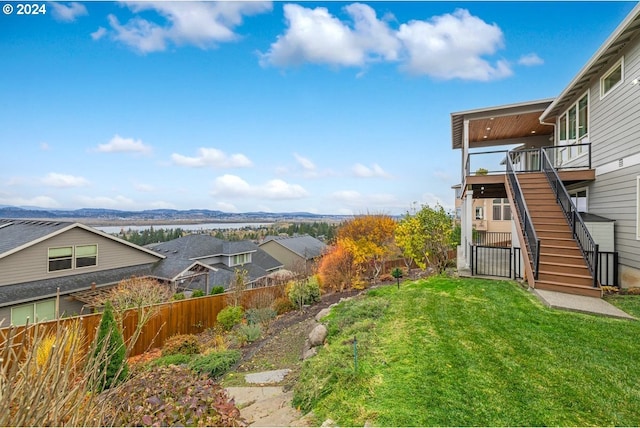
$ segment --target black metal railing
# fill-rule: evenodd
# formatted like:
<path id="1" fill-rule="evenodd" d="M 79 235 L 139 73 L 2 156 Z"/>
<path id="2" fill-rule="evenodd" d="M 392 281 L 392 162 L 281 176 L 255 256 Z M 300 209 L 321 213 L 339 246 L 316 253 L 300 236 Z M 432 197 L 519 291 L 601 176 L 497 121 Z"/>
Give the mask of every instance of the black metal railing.
<path id="1" fill-rule="evenodd" d="M 474 276 L 478 275 L 518 279 L 522 279 L 521 249 L 517 247 L 496 247 L 469 244 L 471 257 L 470 261 L 471 274 Z"/>
<path id="2" fill-rule="evenodd" d="M 474 245 L 486 246 L 495 247 L 511 247 L 512 237 L 510 232 L 495 232 L 481 231 L 473 230 L 473 241 Z"/>
<path id="3" fill-rule="evenodd" d="M 618 252 L 611 252 L 599 251 L 598 270 L 598 279 L 601 286 L 612 286 L 619 287 L 618 268 Z"/>
<path id="4" fill-rule="evenodd" d="M 507 156 L 506 161 L 507 173 L 513 198 L 518 215 L 521 229 L 525 238 L 527 248 L 531 258 L 534 279 L 537 280 L 538 276 L 540 260 L 540 241 L 537 236 L 531 216 L 525 203 L 521 188 L 512 164 L 510 156 Z"/>
<path id="5" fill-rule="evenodd" d="M 542 169 L 548 179 L 557 201 L 561 208 L 571 228 L 572 234 L 579 246 L 589 270 L 593 278 L 593 286 L 598 288 L 598 273 L 599 251 L 598 245 L 594 241 L 576 207 L 559 177 L 557 172 L 546 152 L 542 149 L 541 153 Z"/>
<path id="6" fill-rule="evenodd" d="M 576 169 L 592 169 L 591 143 L 574 144 L 547 146 L 540 148 L 536 148 L 508 151 L 504 150 L 486 151 L 468 153 L 465 162 L 465 176 L 481 175 L 502 174 L 506 171 L 505 157 L 511 158 L 514 171 L 519 172 L 538 172 L 542 170 L 541 156 L 542 152 L 546 153 L 553 167 L 559 170 Z"/>

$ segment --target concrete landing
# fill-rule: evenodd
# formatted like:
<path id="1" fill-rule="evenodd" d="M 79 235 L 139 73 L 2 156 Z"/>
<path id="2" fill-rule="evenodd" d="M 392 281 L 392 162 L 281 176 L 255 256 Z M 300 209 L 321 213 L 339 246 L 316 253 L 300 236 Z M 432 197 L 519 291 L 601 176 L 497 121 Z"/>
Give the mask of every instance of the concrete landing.
<path id="1" fill-rule="evenodd" d="M 624 319 L 635 320 L 636 318 L 630 315 L 600 298 L 576 295 L 545 290 L 535 289 L 529 290 L 540 299 L 542 303 L 549 307 L 559 309 L 584 313 Z"/>

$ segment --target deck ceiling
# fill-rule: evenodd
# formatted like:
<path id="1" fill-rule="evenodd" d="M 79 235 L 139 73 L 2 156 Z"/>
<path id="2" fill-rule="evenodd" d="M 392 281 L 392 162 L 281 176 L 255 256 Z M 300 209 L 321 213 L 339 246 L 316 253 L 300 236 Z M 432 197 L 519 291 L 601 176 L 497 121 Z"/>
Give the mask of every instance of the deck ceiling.
<path id="1" fill-rule="evenodd" d="M 530 141 L 532 146 L 539 146 L 543 143 L 548 143 L 548 139 L 554 132 L 553 126 L 540 124 L 539 117 L 551 103 L 553 99 L 547 99 L 516 104 L 485 108 L 455 113 L 451 113 L 452 149 L 459 149 L 463 147 L 464 133 L 464 122 L 469 121 L 469 148 L 475 148 L 515 144 L 526 144 Z"/>
<path id="2" fill-rule="evenodd" d="M 471 120 L 469 124 L 469 139 L 470 145 L 487 141 L 496 141 L 517 139 L 543 135 L 550 135 L 554 132 L 552 126 L 540 124 L 539 120 L 540 112 L 533 112 L 535 113 L 518 114 L 511 116 L 504 116 Z"/>

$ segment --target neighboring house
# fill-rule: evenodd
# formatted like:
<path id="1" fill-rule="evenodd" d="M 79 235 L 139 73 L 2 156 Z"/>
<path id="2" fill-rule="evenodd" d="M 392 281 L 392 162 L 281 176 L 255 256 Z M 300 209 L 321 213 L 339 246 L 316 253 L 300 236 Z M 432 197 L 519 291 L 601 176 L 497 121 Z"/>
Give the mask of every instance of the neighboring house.
<path id="1" fill-rule="evenodd" d="M 86 311 L 85 302 L 73 296 L 91 289 L 102 290 L 132 276 L 144 276 L 150 273 L 153 265 L 162 260 L 164 256 L 107 234 L 79 223 L 53 221 L 0 219 L 0 320 L 4 320 L 2 325 L 6 327 L 10 323 L 17 325 L 25 324 L 28 317 L 30 322 L 54 319 L 58 316 L 79 314 Z"/>
<path id="2" fill-rule="evenodd" d="M 327 247 L 323 242 L 309 235 L 301 235 L 303 236 L 285 237 L 279 237 L 269 236 L 258 246 L 283 264 L 285 269 L 294 272 L 300 272 L 309 273 L 313 272 L 315 265 L 325 252 Z"/>
<path id="3" fill-rule="evenodd" d="M 636 6 L 568 85 L 556 98 L 452 113 L 452 147 L 462 151 L 462 244 L 459 250 L 459 268 L 468 267 L 471 261 L 470 247 L 475 200 L 485 198 L 507 198 L 512 206 L 514 245 L 521 243 L 526 278 L 531 287 L 588 295 L 601 295 L 600 284 L 611 274 L 602 272 L 609 264 L 609 255 L 615 249 L 619 257 L 619 268 L 615 273 L 623 287 L 640 286 L 640 84 L 640 4 Z M 494 146 L 510 145 L 518 147 L 496 154 Z M 480 168 L 488 170 L 488 174 L 474 174 Z"/>
<path id="4" fill-rule="evenodd" d="M 269 255 L 251 241 L 227 241 L 205 234 L 193 234 L 165 242 L 147 245 L 153 251 L 166 257 L 151 270 L 150 276 L 172 284 L 176 290 L 184 289 L 189 290 L 202 289 L 207 295 L 214 286 L 221 286 L 228 289 L 236 275 L 236 270 L 246 271 L 245 283 L 250 287 L 261 285 L 268 283 L 269 275 L 282 268 L 282 263 Z"/>
<path id="5" fill-rule="evenodd" d="M 504 241 L 507 236 L 509 241 L 512 228 L 511 219 L 511 208 L 507 198 L 495 198 L 491 199 L 481 198 L 473 199 L 472 218 L 472 229 L 477 232 L 474 235 L 482 242 L 482 237 L 496 235 L 499 240 Z M 457 184 L 451 188 L 455 190 L 455 220 L 458 225 L 461 220 L 462 194 L 461 185 Z"/>

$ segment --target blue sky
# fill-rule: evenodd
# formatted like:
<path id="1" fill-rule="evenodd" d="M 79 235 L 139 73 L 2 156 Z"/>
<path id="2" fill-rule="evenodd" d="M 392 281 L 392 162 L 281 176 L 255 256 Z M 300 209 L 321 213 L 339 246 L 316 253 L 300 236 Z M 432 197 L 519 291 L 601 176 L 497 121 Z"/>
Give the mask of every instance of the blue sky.
<path id="1" fill-rule="evenodd" d="M 451 186 L 459 182 L 460 153 L 451 149 L 450 112 L 548 98 L 558 95 L 636 3 L 624 2 L 187 2 L 144 1 L 140 2 L 45 2 L 45 15 L 17 15 L 18 2 L 11 2 L 13 13 L 0 15 L 0 205 L 33 206 L 65 209 L 95 207 L 129 210 L 205 208 L 234 212 L 259 211 L 305 211 L 322 214 L 405 213 L 414 203 L 454 207 Z"/>

